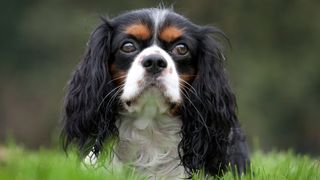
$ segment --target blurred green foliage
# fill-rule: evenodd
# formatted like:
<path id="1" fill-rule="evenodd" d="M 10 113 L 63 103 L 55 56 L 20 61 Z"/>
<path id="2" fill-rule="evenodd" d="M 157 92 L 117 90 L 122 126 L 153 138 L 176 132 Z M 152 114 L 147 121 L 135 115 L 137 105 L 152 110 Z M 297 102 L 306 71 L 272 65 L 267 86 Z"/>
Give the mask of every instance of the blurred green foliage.
<path id="1" fill-rule="evenodd" d="M 264 0 L 260 1 L 248 0 L 241 1 L 231 0 L 201 0 L 197 1 L 187 0 L 177 1 L 164 1 L 168 5 L 173 4 L 175 10 L 183 14 L 198 24 L 207 25 L 215 25 L 226 32 L 231 41 L 232 47 L 227 51 L 228 57 L 227 68 L 230 74 L 230 78 L 238 99 L 239 116 L 250 142 L 255 138 L 259 139 L 262 148 L 267 150 L 273 148 L 286 149 L 292 146 L 296 152 L 318 154 L 320 150 L 320 53 L 319 49 L 320 45 L 320 0 Z M 89 34 L 98 23 L 100 15 L 112 17 L 124 11 L 139 8 L 157 6 L 160 1 L 150 0 L 128 1 L 121 0 L 115 1 L 97 0 L 93 1 L 77 0 L 64 1 L 60 0 L 24 1 L 13 0 L 1 2 L 0 11 L 0 34 L 1 38 L 0 47 L 0 140 L 5 140 L 9 134 L 19 142 L 29 147 L 37 147 L 41 145 L 52 145 L 58 135 L 60 119 L 60 114 L 65 85 L 74 67 L 78 63 L 85 48 Z"/>

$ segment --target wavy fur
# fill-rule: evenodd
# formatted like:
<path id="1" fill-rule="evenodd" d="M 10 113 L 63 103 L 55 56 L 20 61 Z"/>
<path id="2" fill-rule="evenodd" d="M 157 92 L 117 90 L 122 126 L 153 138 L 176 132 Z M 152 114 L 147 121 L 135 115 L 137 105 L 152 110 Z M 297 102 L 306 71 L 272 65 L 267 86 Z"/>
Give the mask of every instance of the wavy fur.
<path id="1" fill-rule="evenodd" d="M 109 72 L 108 65 L 110 53 L 110 46 L 112 33 L 112 29 L 109 23 L 105 20 L 91 35 L 84 58 L 80 63 L 74 73 L 72 78 L 69 83 L 66 97 L 65 98 L 65 111 L 63 119 L 64 127 L 62 131 L 63 145 L 65 151 L 71 143 L 76 144 L 80 152 L 82 157 L 88 154 L 94 146 L 95 152 L 93 153 L 97 154 L 102 150 L 104 140 L 114 136 L 117 134 L 117 129 L 115 125 L 117 110 L 116 102 L 110 100 L 113 95 L 114 95 L 116 86 L 112 83 L 110 83 L 112 80 Z"/>
<path id="2" fill-rule="evenodd" d="M 236 100 L 234 95 L 230 88 L 223 64 L 224 59 L 220 45 L 210 36 L 214 33 L 218 33 L 223 35 L 223 33 L 212 27 L 205 27 L 200 29 L 198 40 L 199 44 L 198 53 L 198 75 L 192 84 L 193 89 L 198 93 L 187 92 L 188 100 L 185 100 L 181 110 L 181 115 L 183 124 L 181 132 L 183 137 L 179 145 L 181 162 L 190 176 L 192 172 L 196 172 L 200 169 L 204 169 L 205 173 L 212 174 L 218 174 L 227 168 L 229 161 L 233 166 L 237 165 L 238 173 L 246 171 L 246 165 L 249 161 L 245 140 L 240 128 L 236 114 Z M 234 148 L 234 146 L 241 146 L 241 148 Z"/>

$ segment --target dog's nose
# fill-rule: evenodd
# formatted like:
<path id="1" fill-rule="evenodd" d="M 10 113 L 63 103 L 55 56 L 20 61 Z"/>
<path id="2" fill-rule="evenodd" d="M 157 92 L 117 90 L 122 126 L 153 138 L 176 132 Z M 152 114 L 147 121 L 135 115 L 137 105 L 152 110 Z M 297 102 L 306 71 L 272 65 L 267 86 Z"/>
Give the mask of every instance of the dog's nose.
<path id="1" fill-rule="evenodd" d="M 158 55 L 149 55 L 144 58 L 142 62 L 142 66 L 144 67 L 146 71 L 152 74 L 157 74 L 161 72 L 161 71 L 167 67 L 167 63 L 165 59 L 162 56 Z"/>

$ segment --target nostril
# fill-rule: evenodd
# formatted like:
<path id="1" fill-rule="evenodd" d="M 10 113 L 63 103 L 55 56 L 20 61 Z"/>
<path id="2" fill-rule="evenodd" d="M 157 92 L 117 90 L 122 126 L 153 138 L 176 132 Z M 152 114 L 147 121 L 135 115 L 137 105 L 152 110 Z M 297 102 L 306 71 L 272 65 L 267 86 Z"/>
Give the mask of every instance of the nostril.
<path id="1" fill-rule="evenodd" d="M 157 64 L 158 67 L 161 68 L 166 68 L 167 66 L 167 62 L 166 61 L 162 59 L 158 59 Z"/>
<path id="2" fill-rule="evenodd" d="M 153 63 L 151 59 L 147 59 L 142 62 L 142 66 L 146 68 L 151 67 Z"/>

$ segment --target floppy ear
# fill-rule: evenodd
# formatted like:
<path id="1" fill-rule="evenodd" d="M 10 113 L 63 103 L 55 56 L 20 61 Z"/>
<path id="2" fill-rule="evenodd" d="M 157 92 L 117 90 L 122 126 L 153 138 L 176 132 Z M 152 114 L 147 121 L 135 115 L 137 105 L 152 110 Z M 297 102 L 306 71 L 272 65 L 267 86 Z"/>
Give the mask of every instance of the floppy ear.
<path id="1" fill-rule="evenodd" d="M 106 20 L 102 20 L 105 21 L 95 29 L 91 35 L 87 47 L 83 60 L 79 63 L 68 85 L 67 93 L 65 98 L 64 113 L 63 122 L 64 120 L 64 126 L 62 131 L 63 145 L 65 151 L 72 142 L 78 147 L 81 156 L 85 156 L 94 146 L 94 153 L 98 154 L 103 146 L 103 140 L 114 135 L 118 132 L 115 125 L 115 110 L 116 106 L 112 106 L 114 102 L 110 101 L 111 93 L 115 86 L 111 81 L 111 77 L 108 68 L 108 64 L 110 56 L 110 47 L 112 32 L 112 28 Z M 109 104 L 108 108 L 105 104 Z M 102 103 L 104 102 L 109 102 L 111 103 Z"/>
<path id="2" fill-rule="evenodd" d="M 207 27 L 200 28 L 198 40 L 197 68 L 197 76 L 191 85 L 197 93 L 188 93 L 188 101 L 186 98 L 181 108 L 183 125 L 182 126 L 182 139 L 178 147 L 183 151 L 179 153 L 182 163 L 189 174 L 204 169 L 206 173 L 213 174 L 217 174 L 224 168 L 224 164 L 226 160 L 228 144 L 228 137 L 231 128 L 237 124 L 235 96 L 230 89 L 223 64 L 224 59 L 221 48 L 217 41 L 211 37 L 211 33 L 222 33 L 214 28 Z"/>

